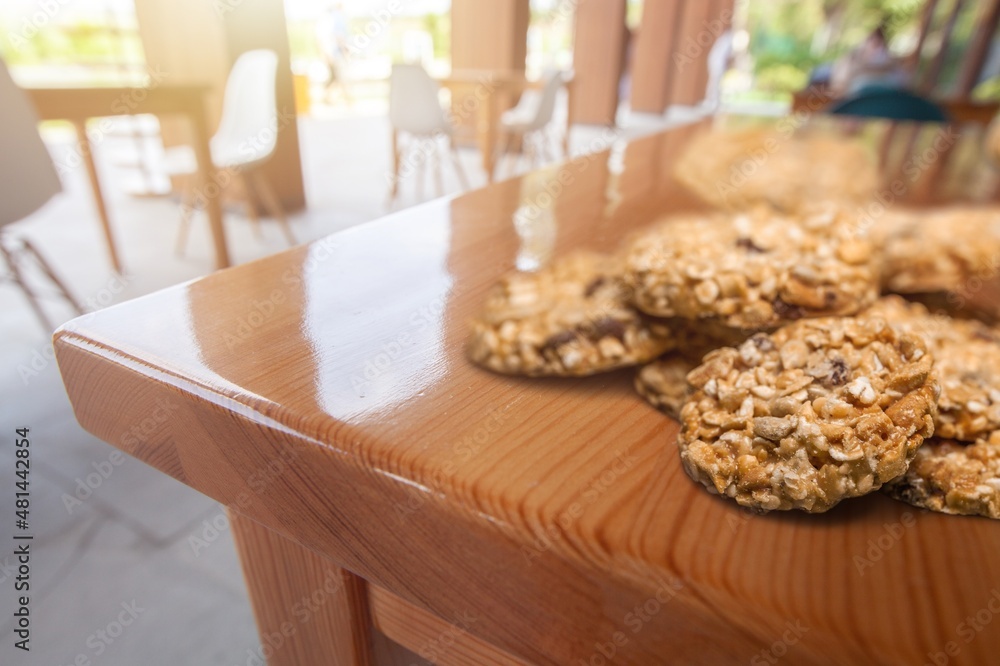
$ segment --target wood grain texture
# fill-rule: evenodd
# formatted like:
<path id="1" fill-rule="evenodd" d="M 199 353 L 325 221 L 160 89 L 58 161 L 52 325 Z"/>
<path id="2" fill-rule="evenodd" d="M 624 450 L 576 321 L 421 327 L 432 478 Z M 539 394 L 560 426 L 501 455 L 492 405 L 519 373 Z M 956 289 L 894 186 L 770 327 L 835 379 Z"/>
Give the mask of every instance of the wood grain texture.
<path id="1" fill-rule="evenodd" d="M 446 621 L 376 586 L 370 586 L 370 606 L 374 625 L 388 637 L 403 646 L 407 647 L 437 666 L 528 666 L 525 662 L 500 651 L 470 634 L 468 629 L 480 619 L 471 615 L 450 618 Z"/>
<path id="2" fill-rule="evenodd" d="M 252 602 L 261 640 L 260 654 L 269 666 L 289 666 L 324 663 L 334 666 L 374 666 L 372 634 L 366 583 L 352 574 L 339 568 L 331 561 L 233 511 L 227 511 L 230 524 Z"/>
<path id="3" fill-rule="evenodd" d="M 698 128 L 681 128 L 457 197 L 428 203 L 335 236 L 76 320 L 55 335 L 57 358 L 77 417 L 89 431 L 438 618 L 476 617 L 467 633 L 529 664 L 720 664 L 753 663 L 836 664 L 855 663 L 922 664 L 953 646 L 948 664 L 989 664 L 1000 649 L 1000 631 L 977 620 L 1000 587 L 1000 530 L 995 522 L 925 513 L 877 494 L 844 503 L 825 516 L 790 514 L 755 516 L 697 487 L 681 470 L 674 442 L 678 426 L 635 397 L 627 370 L 575 381 L 501 377 L 471 366 L 462 354 L 469 320 L 496 279 L 523 258 L 557 256 L 577 247 L 611 250 L 626 233 L 663 215 L 699 206 L 671 177 L 672 163 Z M 168 420 L 141 441 L 128 437 L 131 425 L 167 401 L 173 406 Z M 968 635 L 970 617 L 985 628 Z"/>

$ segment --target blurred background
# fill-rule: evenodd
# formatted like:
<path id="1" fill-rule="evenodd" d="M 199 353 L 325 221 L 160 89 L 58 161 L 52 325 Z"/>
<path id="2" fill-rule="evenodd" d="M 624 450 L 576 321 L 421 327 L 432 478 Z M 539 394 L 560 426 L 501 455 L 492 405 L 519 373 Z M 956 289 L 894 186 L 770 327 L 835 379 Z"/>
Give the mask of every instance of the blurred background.
<path id="1" fill-rule="evenodd" d="M 431 73 L 444 74 L 452 68 L 452 21 L 450 0 L 399 0 L 399 11 L 391 11 L 388 0 L 286 0 L 283 4 L 291 63 L 302 114 L 323 118 L 385 113 L 388 96 L 388 78 L 392 62 L 421 62 Z M 754 100 L 788 102 L 792 93 L 804 87 L 814 67 L 837 58 L 856 46 L 879 24 L 886 24 L 892 52 L 908 55 L 917 44 L 926 0 L 737 0 L 733 9 L 733 63 L 721 86 L 726 102 Z M 160 27 L 143 25 L 144 6 L 158 3 L 128 0 L 76 0 L 70 1 L 7 0 L 0 8 L 0 53 L 20 83 L 27 85 L 74 82 L 90 85 L 145 82 L 149 32 Z M 524 64 L 529 77 L 539 76 L 546 67 L 568 68 L 573 64 L 574 3 L 557 0 L 531 0 Z M 330 27 L 330 15 L 339 15 L 349 36 L 364 36 L 350 55 L 343 74 L 351 89 L 351 101 L 328 90 L 331 77 L 324 56 L 324 31 Z M 955 19 L 941 82 L 954 86 L 964 51 L 970 46 L 978 15 L 973 1 Z M 973 93 L 977 98 L 993 98 L 998 84 L 997 48 L 993 45 L 985 75 Z M 643 0 L 627 0 L 625 22 L 634 38 L 642 25 Z M 243 4 L 238 0 L 198 3 L 209 17 L 220 18 Z M 948 18 L 951 2 L 932 3 L 941 19 Z M 179 20 L 188 20 L 182 2 L 173 6 Z M 929 46 L 922 55 L 928 61 L 936 54 Z"/>

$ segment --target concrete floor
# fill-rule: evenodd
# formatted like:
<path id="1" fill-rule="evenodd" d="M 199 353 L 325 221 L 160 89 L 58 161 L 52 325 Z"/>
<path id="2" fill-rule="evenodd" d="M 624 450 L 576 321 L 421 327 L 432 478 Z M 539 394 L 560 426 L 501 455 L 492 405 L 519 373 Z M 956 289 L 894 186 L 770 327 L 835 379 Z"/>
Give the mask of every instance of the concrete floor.
<path id="1" fill-rule="evenodd" d="M 50 332 L 41 328 L 15 287 L 0 284 L 0 426 L 4 443 L 0 448 L 0 664 L 236 665 L 258 663 L 259 643 L 231 536 L 225 530 L 209 547 L 196 551 L 190 537 L 200 537 L 222 510 L 218 504 L 103 443 L 82 430 L 75 421 L 51 354 Z M 9 230 L 33 238 L 89 309 L 103 307 L 206 274 L 212 265 L 205 219 L 196 217 L 185 258 L 174 255 L 179 210 L 170 199 L 133 198 L 119 188 L 135 174 L 120 166 L 129 145 L 110 137 L 100 144 L 97 156 L 127 275 L 117 277 L 110 269 L 82 168 L 72 169 L 63 176 L 65 190 L 39 212 Z M 305 119 L 300 123 L 309 208 L 291 221 L 295 235 L 304 243 L 385 214 L 385 174 L 389 167 L 388 124 L 382 117 L 349 117 L 332 120 Z M 14 649 L 14 507 L 14 428 L 29 426 L 32 452 L 30 530 L 33 535 L 30 585 L 32 629 L 30 654 Z M 243 217 L 229 213 L 226 223 L 234 263 L 245 262 L 286 248 L 276 225 L 264 221 L 260 240 Z M 630 118 L 623 136 L 636 135 L 689 119 L 683 114 L 666 117 Z M 58 163 L 73 149 L 72 137 L 56 131 L 49 144 Z M 485 183 L 475 151 L 462 151 L 473 188 Z M 585 147 L 601 130 L 574 129 L 574 146 Z M 399 207 L 417 202 L 414 183 L 404 182 Z M 69 319 L 69 313 L 54 301 L 49 310 L 58 321 Z M 450 172 L 445 183 L 449 192 L 458 188 Z"/>

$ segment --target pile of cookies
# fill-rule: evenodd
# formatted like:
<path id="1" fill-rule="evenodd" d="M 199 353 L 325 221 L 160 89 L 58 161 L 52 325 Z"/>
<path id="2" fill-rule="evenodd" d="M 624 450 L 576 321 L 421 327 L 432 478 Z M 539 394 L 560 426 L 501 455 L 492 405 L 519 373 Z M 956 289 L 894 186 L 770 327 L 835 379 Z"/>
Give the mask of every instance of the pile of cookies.
<path id="1" fill-rule="evenodd" d="M 822 513 L 843 500 L 881 490 L 901 500 L 940 512 L 1000 517 L 1000 330 L 988 322 L 952 317 L 895 294 L 955 294 L 984 277 L 984 263 L 1000 259 L 1000 210 L 953 208 L 929 212 L 890 210 L 874 225 L 860 224 L 855 207 L 829 203 L 777 208 L 755 202 L 746 209 L 682 215 L 666 219 L 627 238 L 615 254 L 577 253 L 563 257 L 536 272 L 510 274 L 494 286 L 481 313 L 472 321 L 468 352 L 474 362 L 499 373 L 533 376 L 581 376 L 637 365 L 636 388 L 651 404 L 682 423 L 676 445 L 687 474 L 709 490 L 757 511 L 797 509 Z"/>

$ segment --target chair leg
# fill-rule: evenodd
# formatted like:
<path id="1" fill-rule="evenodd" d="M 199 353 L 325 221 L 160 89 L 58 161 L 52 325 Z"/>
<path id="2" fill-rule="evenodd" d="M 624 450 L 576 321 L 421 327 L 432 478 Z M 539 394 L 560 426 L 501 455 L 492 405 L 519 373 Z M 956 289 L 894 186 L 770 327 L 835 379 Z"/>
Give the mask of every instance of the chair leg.
<path id="1" fill-rule="evenodd" d="M 433 157 L 434 158 L 435 188 L 436 196 L 439 197 L 443 196 L 444 192 L 442 168 L 443 155 L 438 151 L 439 145 L 435 139 Z"/>
<path id="2" fill-rule="evenodd" d="M 538 153 L 538 137 L 533 134 L 530 134 L 524 138 L 525 149 L 524 150 L 524 156 L 528 163 L 528 170 L 537 169 L 542 158 Z"/>
<path id="3" fill-rule="evenodd" d="M 389 200 L 391 205 L 398 195 L 401 160 L 401 152 L 399 132 L 394 127 L 391 133 L 393 167 L 392 180 L 390 184 Z"/>
<path id="4" fill-rule="evenodd" d="M 448 139 L 448 149 L 452 159 L 455 170 L 461 186 L 463 190 L 469 189 L 469 184 L 456 147 L 455 146 L 450 136 Z"/>
<path id="5" fill-rule="evenodd" d="M 258 212 L 257 208 L 258 198 L 246 174 L 241 171 L 237 175 L 244 192 L 244 205 L 247 216 L 253 226 L 254 233 L 258 240 L 263 241 L 263 236 Z"/>
<path id="6" fill-rule="evenodd" d="M 425 177 L 425 172 L 426 152 L 422 155 L 418 155 L 417 162 L 417 170 L 414 175 L 417 199 L 419 201 L 423 201 L 423 188 Z M 416 140 L 419 151 L 424 145 L 423 140 L 420 139 Z"/>
<path id="7" fill-rule="evenodd" d="M 555 162 L 558 158 L 553 142 L 552 133 L 547 129 L 543 129 L 540 134 L 540 143 L 542 153 L 546 162 Z"/>
<path id="8" fill-rule="evenodd" d="M 533 169 L 535 165 L 535 152 L 533 142 L 529 136 L 522 136 L 522 149 L 521 154 L 518 160 L 518 167 L 521 168 L 522 161 L 526 162 L 527 168 L 529 170 Z"/>
<path id="9" fill-rule="evenodd" d="M 297 242 L 292 232 L 280 201 L 268 182 L 258 170 L 252 170 L 247 175 L 253 184 L 253 188 L 272 217 L 278 221 L 287 240 L 290 246 L 295 246 Z"/>
<path id="10" fill-rule="evenodd" d="M 176 255 L 180 257 L 184 255 L 191 224 L 191 219 L 194 209 L 194 200 L 192 188 L 186 186 L 181 195 L 181 213 L 180 224 L 175 249 Z"/>
<path id="11" fill-rule="evenodd" d="M 511 149 L 515 136 L 512 132 L 505 135 L 504 147 L 501 155 L 506 167 L 506 175 L 509 177 L 513 175 L 514 171 L 514 167 L 512 166 L 513 156 Z"/>
<path id="12" fill-rule="evenodd" d="M 21 289 L 34 313 L 44 328 L 48 331 L 54 330 L 55 326 L 51 322 L 42 308 L 36 296 L 22 275 L 17 259 L 14 255 L 7 247 L 0 243 L 0 255 L 2 255 L 10 270 L 13 280 Z"/>
<path id="13" fill-rule="evenodd" d="M 69 304 L 77 315 L 84 315 L 84 310 L 81 304 L 79 303 L 53 269 L 49 263 L 29 239 L 25 238 L 22 242 L 35 259 L 41 269 L 49 279 L 58 289 L 62 298 Z"/>

